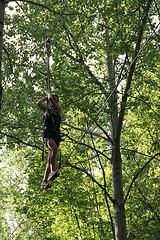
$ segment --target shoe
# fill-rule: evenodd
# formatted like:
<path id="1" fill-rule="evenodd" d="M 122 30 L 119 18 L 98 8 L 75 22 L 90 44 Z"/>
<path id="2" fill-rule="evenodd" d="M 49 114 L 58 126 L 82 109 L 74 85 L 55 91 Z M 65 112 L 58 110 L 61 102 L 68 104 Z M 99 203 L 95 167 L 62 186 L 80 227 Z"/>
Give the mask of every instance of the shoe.
<path id="1" fill-rule="evenodd" d="M 52 173 L 50 175 L 49 180 L 53 181 L 53 180 L 59 176 L 59 173 L 56 171 L 52 171 Z"/>
<path id="2" fill-rule="evenodd" d="M 42 181 L 41 185 L 41 189 L 44 189 L 51 188 L 51 184 L 46 181 Z"/>

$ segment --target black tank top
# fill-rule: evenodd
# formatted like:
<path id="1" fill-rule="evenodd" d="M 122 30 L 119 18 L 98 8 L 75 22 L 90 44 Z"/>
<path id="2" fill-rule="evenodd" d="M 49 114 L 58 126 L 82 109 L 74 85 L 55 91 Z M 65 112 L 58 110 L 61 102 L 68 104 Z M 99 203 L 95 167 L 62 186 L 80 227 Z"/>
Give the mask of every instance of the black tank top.
<path id="1" fill-rule="evenodd" d="M 43 116 L 43 126 L 48 129 L 57 130 L 55 131 L 60 131 L 60 128 L 61 116 L 57 109 L 54 107 L 50 107 L 52 108 L 48 108 L 45 112 Z"/>

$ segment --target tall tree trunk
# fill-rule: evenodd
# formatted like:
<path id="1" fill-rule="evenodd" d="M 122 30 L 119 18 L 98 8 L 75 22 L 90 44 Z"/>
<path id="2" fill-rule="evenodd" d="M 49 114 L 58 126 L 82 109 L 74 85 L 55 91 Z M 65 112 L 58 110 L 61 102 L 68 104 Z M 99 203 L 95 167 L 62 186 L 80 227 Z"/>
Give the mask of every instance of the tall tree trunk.
<path id="1" fill-rule="evenodd" d="M 117 94 L 115 90 L 109 102 L 110 106 L 111 122 L 111 135 L 113 144 L 112 147 L 112 173 L 113 189 L 114 207 L 115 229 L 115 234 L 116 240 L 126 240 L 127 238 L 126 226 L 125 209 L 123 204 L 124 200 L 122 174 L 122 165 L 120 149 L 120 139 L 124 116 L 126 104 L 127 102 L 128 92 L 130 88 L 133 75 L 135 69 L 136 61 L 132 64 L 129 72 L 126 85 L 124 94 L 122 98 L 122 103 L 121 108 L 119 114 L 117 108 Z M 115 85 L 114 68 L 112 56 L 112 47 L 110 43 L 109 33 L 107 25 L 107 19 L 104 15 L 105 30 L 105 34 L 107 54 L 106 60 L 108 75 L 108 79 L 109 87 L 111 92 L 115 89 Z M 139 32 L 135 49 L 135 55 L 133 58 L 134 60 L 139 50 L 145 26 L 152 0 L 148 0 L 146 3 L 146 7 L 144 10 L 144 17 L 141 22 L 141 26 Z"/>
<path id="2" fill-rule="evenodd" d="M 112 47 L 110 44 L 109 35 L 109 31 L 107 25 L 107 18 L 104 18 L 105 26 L 105 32 L 106 46 L 107 54 L 106 59 L 107 71 L 109 87 L 111 92 L 114 91 L 109 101 L 111 125 L 111 136 L 113 144 L 112 147 L 112 157 L 111 161 L 112 165 L 112 173 L 113 189 L 114 207 L 115 229 L 115 236 L 116 240 L 126 240 L 127 238 L 126 225 L 125 212 L 125 208 L 120 206 L 124 205 L 123 204 L 124 200 L 123 190 L 122 173 L 122 164 L 120 150 L 120 143 L 119 139 L 116 139 L 116 134 L 118 119 L 117 98 L 117 92 L 115 88 L 115 80 L 114 67 L 112 55 Z"/>
<path id="3" fill-rule="evenodd" d="M 4 16 L 5 8 L 6 0 L 0 0 L 0 110 L 1 110 L 2 94 L 2 56 L 3 40 L 3 30 L 4 20 Z"/>

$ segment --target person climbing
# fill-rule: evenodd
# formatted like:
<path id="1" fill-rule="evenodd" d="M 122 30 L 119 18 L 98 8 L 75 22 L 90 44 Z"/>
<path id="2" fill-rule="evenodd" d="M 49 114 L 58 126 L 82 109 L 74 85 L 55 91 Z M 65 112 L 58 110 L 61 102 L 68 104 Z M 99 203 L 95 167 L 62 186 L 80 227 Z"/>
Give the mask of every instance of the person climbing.
<path id="1" fill-rule="evenodd" d="M 47 96 L 41 99 L 37 102 L 38 107 L 44 112 L 43 119 L 43 123 L 44 129 L 42 135 L 43 141 L 45 145 L 49 148 L 49 153 L 48 157 L 47 164 L 43 180 L 41 184 L 41 188 L 44 189 L 51 187 L 51 186 L 52 185 L 47 182 L 49 176 L 49 180 L 53 181 L 55 178 L 59 176 L 58 172 L 56 170 L 55 172 L 56 159 L 58 148 L 60 141 L 60 129 L 61 115 L 62 109 L 59 104 L 59 97 L 56 95 L 51 95 L 51 91 L 47 91 Z M 46 108 L 43 104 L 44 101 L 48 100 L 48 105 Z"/>

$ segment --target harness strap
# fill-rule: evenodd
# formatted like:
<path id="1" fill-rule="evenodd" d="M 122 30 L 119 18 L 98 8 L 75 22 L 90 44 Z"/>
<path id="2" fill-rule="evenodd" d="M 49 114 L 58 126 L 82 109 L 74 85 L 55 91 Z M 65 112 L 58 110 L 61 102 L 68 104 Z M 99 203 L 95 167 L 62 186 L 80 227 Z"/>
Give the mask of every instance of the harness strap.
<path id="1" fill-rule="evenodd" d="M 48 127 L 44 127 L 45 130 L 48 130 L 53 132 L 60 133 L 60 130 L 53 129 Z"/>

